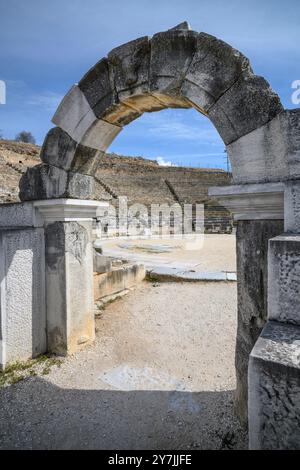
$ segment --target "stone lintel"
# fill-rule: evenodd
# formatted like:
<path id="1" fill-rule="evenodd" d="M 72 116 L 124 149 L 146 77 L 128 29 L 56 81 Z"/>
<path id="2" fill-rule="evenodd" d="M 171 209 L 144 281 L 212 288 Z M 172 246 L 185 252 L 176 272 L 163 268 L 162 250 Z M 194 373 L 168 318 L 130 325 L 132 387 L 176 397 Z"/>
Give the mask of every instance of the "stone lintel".
<path id="1" fill-rule="evenodd" d="M 264 183 L 262 184 L 255 184 L 237 185 L 217 187 L 211 187 L 208 192 L 209 196 L 215 197 L 219 202 L 223 206 L 233 213 L 235 220 L 280 220 L 284 218 L 284 183 Z"/>
<path id="2" fill-rule="evenodd" d="M 87 221 L 96 218 L 96 212 L 98 208 L 108 208 L 109 204 L 105 202 L 90 200 L 66 199 L 51 199 L 47 200 L 34 201 L 33 205 L 41 215 L 46 223 L 50 223 L 56 221 Z"/>

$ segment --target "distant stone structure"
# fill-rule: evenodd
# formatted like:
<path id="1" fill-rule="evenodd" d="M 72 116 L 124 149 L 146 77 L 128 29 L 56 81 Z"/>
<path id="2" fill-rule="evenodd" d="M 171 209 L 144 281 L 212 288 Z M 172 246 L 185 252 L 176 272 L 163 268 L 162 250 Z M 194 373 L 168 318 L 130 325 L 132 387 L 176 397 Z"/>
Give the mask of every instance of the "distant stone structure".
<path id="1" fill-rule="evenodd" d="M 229 211 L 208 195 L 208 187 L 230 184 L 231 180 L 231 174 L 219 169 L 210 169 L 164 166 L 159 166 L 156 161 L 139 158 L 129 158 L 108 154 L 103 154 L 99 161 L 95 175 L 95 191 L 99 200 L 103 200 L 103 188 L 112 196 L 111 203 L 115 204 L 118 196 L 127 196 L 129 204 L 139 203 L 148 207 L 152 204 L 170 204 L 179 203 L 182 207 L 186 204 L 204 204 L 204 221 L 206 233 L 231 233 L 233 228 L 233 220 Z"/>
<path id="2" fill-rule="evenodd" d="M 170 167 L 159 166 L 156 160 L 151 160 L 139 157 L 126 157 L 108 153 L 101 153 L 98 158 L 94 176 L 94 190 L 91 198 L 103 201 L 107 201 L 112 205 L 117 206 L 119 196 L 127 196 L 129 204 L 139 203 L 149 207 L 152 203 L 161 204 L 167 203 L 171 205 L 178 201 L 181 206 L 185 204 L 205 204 L 205 233 L 232 233 L 233 219 L 229 211 L 208 196 L 208 187 L 230 184 L 231 174 L 219 169 L 212 169 L 180 167 Z M 34 167 L 39 161 L 40 147 L 29 144 L 22 144 L 12 141 L 0 141 L 0 202 L 19 202 L 19 180 L 26 171 L 27 167 Z"/>
<path id="3" fill-rule="evenodd" d="M 171 30 L 158 33 L 151 38 L 143 37 L 114 49 L 94 66 L 66 95 L 53 118 L 56 127 L 48 132 L 41 153 L 42 163 L 27 170 L 20 181 L 20 197 L 23 203 L 0 206 L 1 294 L 1 364 L 44 351 L 47 346 L 50 351 L 66 354 L 93 340 L 94 330 L 92 280 L 93 266 L 91 236 L 91 222 L 99 205 L 104 208 L 106 203 L 93 200 L 95 167 L 100 153 L 104 151 L 124 126 L 144 113 L 171 107 L 194 107 L 212 121 L 226 145 L 232 167 L 233 185 L 209 189 L 209 195 L 233 213 L 237 222 L 238 284 L 238 328 L 236 354 L 237 384 L 237 409 L 241 418 L 249 421 L 250 449 L 300 449 L 299 411 L 300 407 L 300 188 L 300 110 L 284 110 L 277 95 L 263 78 L 255 76 L 245 56 L 217 38 L 190 30 L 186 22 Z M 250 400 L 247 413 L 247 394 Z"/>

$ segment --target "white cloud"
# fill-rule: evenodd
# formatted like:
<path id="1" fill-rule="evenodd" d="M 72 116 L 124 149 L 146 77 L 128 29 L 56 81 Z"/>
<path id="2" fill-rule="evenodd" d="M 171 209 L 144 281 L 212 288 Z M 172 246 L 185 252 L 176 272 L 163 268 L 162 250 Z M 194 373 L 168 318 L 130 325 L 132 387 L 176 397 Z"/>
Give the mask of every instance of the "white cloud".
<path id="1" fill-rule="evenodd" d="M 178 165 L 171 162 L 172 161 L 167 161 L 162 157 L 157 157 L 156 159 L 158 163 L 159 166 L 178 166 Z"/>
<path id="2" fill-rule="evenodd" d="M 169 112 L 163 111 L 159 113 L 144 114 L 142 123 L 144 132 L 145 125 L 148 133 L 156 139 L 170 140 L 171 139 L 184 140 L 197 143 L 214 145 L 220 143 L 220 138 L 217 132 L 210 123 L 206 117 L 207 122 L 195 111 L 189 110 L 191 111 L 166 110 Z"/>
<path id="3" fill-rule="evenodd" d="M 63 97 L 63 96 L 59 94 L 54 92 L 48 91 L 49 92 L 38 93 L 40 94 L 35 94 L 29 97 L 26 103 L 31 106 L 36 106 L 42 108 L 47 111 L 50 112 L 55 112 L 59 104 Z"/>

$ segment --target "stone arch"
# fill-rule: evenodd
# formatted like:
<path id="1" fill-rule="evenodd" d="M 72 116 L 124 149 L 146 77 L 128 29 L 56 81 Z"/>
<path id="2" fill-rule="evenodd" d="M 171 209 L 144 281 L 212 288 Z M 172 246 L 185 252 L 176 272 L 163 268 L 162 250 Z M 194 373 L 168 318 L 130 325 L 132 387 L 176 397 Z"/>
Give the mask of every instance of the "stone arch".
<path id="1" fill-rule="evenodd" d="M 295 159 L 288 160 L 287 155 L 293 154 L 294 139 L 290 138 L 291 121 L 300 129 L 299 111 L 284 111 L 278 95 L 272 90 L 265 79 L 253 73 L 249 61 L 243 54 L 224 42 L 205 33 L 199 33 L 190 29 L 186 21 L 173 29 L 155 34 L 152 38 L 146 36 L 129 42 L 114 49 L 90 69 L 79 82 L 72 87 L 60 104 L 53 118 L 53 123 L 57 126 L 48 132 L 41 151 L 42 164 L 28 170 L 20 183 L 20 199 L 27 200 L 67 197 L 84 199 L 91 198 L 93 193 L 93 174 L 99 153 L 104 152 L 123 127 L 146 112 L 158 111 L 165 108 L 195 108 L 211 120 L 226 145 L 231 162 L 234 183 L 277 181 L 289 176 L 291 171 L 300 175 Z"/>
<path id="2" fill-rule="evenodd" d="M 300 400 L 300 344 L 299 288 L 300 280 L 300 109 L 284 110 L 278 97 L 263 78 L 254 75 L 248 61 L 242 54 L 220 40 L 206 34 L 193 31 L 184 23 L 170 30 L 155 34 L 151 39 L 143 37 L 112 50 L 107 57 L 99 61 L 65 96 L 53 119 L 55 126 L 46 136 L 41 153 L 41 164 L 27 170 L 20 180 L 20 199 L 33 203 L 9 204 L 1 206 L 0 226 L 4 227 L 0 236 L 0 250 L 7 249 L 3 239 L 10 235 L 10 227 L 17 236 L 13 250 L 23 252 L 24 235 L 31 235 L 31 248 L 38 246 L 41 260 L 37 265 L 41 272 L 39 279 L 45 278 L 46 301 L 41 288 L 38 312 L 46 310 L 48 347 L 51 352 L 69 352 L 94 338 L 91 277 L 92 267 L 91 221 L 99 201 L 81 201 L 93 198 L 93 175 L 99 152 L 103 152 L 125 125 L 145 112 L 158 111 L 166 107 L 194 107 L 212 121 L 226 145 L 233 171 L 233 186 L 210 188 L 209 193 L 233 212 L 238 226 L 237 236 L 238 308 L 239 323 L 237 335 L 236 363 L 238 391 L 238 408 L 241 419 L 249 417 L 250 449 L 300 448 L 299 414 Z M 74 242 L 81 244 L 79 234 L 87 233 L 83 257 L 78 261 L 79 248 L 74 250 Z M 1 282 L 0 301 L 5 304 L 7 282 Z M 34 295 L 28 286 L 26 297 L 31 301 Z M 18 293 L 22 302 L 24 294 L 23 284 Z M 33 262 L 29 259 L 28 270 L 33 273 Z M 1 316 L 10 314 L 10 305 L 7 313 L 1 308 Z M 12 273 L 3 271 L 1 276 L 10 277 Z M 0 349 L 0 365 L 5 362 Z M 11 247 L 5 255 L 11 260 Z M 14 278 L 23 278 L 19 272 Z M 77 295 L 85 290 L 86 296 Z"/>

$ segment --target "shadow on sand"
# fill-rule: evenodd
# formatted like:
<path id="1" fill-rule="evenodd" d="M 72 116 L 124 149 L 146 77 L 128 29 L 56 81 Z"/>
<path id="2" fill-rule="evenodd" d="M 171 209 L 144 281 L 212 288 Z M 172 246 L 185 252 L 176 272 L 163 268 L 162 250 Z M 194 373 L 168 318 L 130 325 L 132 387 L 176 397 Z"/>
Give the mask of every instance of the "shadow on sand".
<path id="1" fill-rule="evenodd" d="M 60 388 L 39 377 L 32 377 L 14 385 L 0 390 L 1 405 L 0 416 L 0 449 L 7 449 L 168 449 L 238 449 L 247 447 L 247 435 L 240 427 L 233 414 L 233 391 L 211 392 L 151 391 L 129 391 L 66 389 Z"/>

